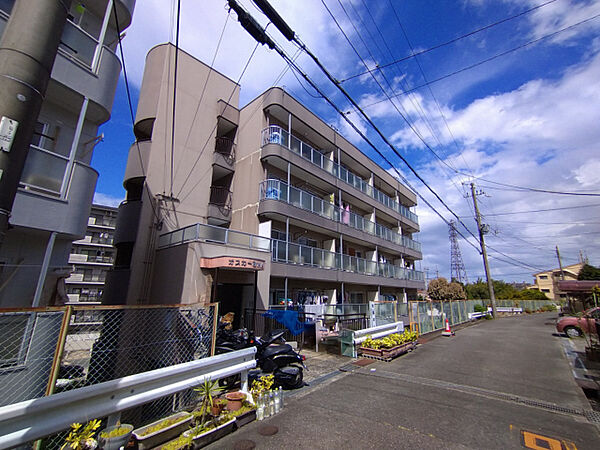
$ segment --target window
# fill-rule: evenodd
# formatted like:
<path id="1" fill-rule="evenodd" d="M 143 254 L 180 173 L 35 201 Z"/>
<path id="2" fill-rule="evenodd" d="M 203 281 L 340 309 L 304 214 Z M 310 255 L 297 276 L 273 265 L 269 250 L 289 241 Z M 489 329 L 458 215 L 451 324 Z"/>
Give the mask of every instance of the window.
<path id="1" fill-rule="evenodd" d="M 361 292 L 350 292 L 349 295 L 349 303 L 363 303 L 363 293 Z"/>
<path id="2" fill-rule="evenodd" d="M 318 244 L 316 240 L 311 239 L 304 237 L 300 237 L 298 240 L 298 244 L 310 247 L 314 247 L 317 248 L 318 246 Z"/>
<path id="3" fill-rule="evenodd" d="M 0 348 L 0 369 L 18 366 L 25 363 L 28 346 L 28 335 L 30 331 L 29 322 L 30 314 L 4 314 L 0 316 L 0 329 L 2 329 L 4 343 Z"/>
<path id="4" fill-rule="evenodd" d="M 551 291 L 548 289 L 541 289 L 542 293 L 543 292 L 549 293 Z"/>
<path id="5" fill-rule="evenodd" d="M 273 239 L 285 241 L 286 239 L 286 233 L 283 231 L 276 230 L 272 230 L 271 232 L 271 236 Z"/>
<path id="6" fill-rule="evenodd" d="M 548 276 L 546 275 L 541 275 L 538 277 L 542 280 L 547 280 L 548 278 Z"/>

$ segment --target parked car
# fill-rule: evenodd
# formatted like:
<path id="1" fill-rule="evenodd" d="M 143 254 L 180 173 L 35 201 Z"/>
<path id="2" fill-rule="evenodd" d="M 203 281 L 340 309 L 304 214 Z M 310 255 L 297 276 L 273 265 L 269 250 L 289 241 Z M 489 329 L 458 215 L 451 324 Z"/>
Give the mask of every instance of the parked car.
<path id="1" fill-rule="evenodd" d="M 600 319 L 600 306 L 586 310 L 580 317 L 572 316 L 564 316 L 559 319 L 556 324 L 556 328 L 559 333 L 565 333 L 569 338 L 582 336 L 583 333 L 595 332 L 595 320 Z"/>

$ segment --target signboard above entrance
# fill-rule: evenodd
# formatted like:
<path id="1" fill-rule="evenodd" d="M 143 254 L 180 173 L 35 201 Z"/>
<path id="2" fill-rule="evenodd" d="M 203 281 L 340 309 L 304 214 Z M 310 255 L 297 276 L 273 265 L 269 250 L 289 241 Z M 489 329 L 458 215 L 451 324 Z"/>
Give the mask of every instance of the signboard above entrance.
<path id="1" fill-rule="evenodd" d="M 264 266 L 265 262 L 262 260 L 250 258 L 227 256 L 222 257 L 208 258 L 201 258 L 200 265 L 203 268 L 227 268 L 239 270 L 249 270 L 260 271 L 264 270 Z"/>

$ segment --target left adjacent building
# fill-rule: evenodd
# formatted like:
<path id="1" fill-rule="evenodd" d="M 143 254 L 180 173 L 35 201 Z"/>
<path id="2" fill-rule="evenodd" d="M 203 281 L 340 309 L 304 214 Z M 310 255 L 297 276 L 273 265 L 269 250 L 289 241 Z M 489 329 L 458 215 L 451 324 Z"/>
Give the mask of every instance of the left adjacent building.
<path id="1" fill-rule="evenodd" d="M 0 250 L 0 307 L 21 307 L 50 305 L 68 301 L 63 280 L 70 275 L 72 267 L 68 263 L 72 242 L 85 236 L 98 174 L 90 165 L 94 147 L 99 140 L 98 127 L 109 119 L 121 68 L 116 52 L 120 33 L 130 25 L 136 0 L 96 0 L 91 2 L 73 1 L 52 72 L 46 96 L 38 120 L 10 220 L 11 227 Z M 3 33 L 15 0 L 0 0 L 0 37 Z"/>

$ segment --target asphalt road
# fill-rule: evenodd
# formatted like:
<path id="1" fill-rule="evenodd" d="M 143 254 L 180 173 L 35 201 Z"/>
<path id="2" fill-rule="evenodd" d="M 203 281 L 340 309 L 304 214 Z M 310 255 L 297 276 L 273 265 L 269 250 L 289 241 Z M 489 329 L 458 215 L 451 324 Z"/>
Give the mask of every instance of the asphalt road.
<path id="1" fill-rule="evenodd" d="M 287 399 L 284 410 L 277 415 L 262 422 L 254 422 L 213 444 L 210 448 L 232 449 L 248 440 L 255 443 L 257 449 L 330 449 L 334 448 L 377 449 L 509 449 L 513 448 L 586 449 L 600 449 L 600 421 L 594 422 L 589 404 L 574 380 L 560 343 L 561 338 L 554 334 L 554 312 L 534 315 L 485 321 L 458 331 L 455 337 L 434 339 L 418 347 L 416 351 L 388 363 L 378 362 L 334 376 L 326 382 L 306 388 L 301 394 Z M 259 432 L 266 425 L 275 425 L 279 430 L 274 436 L 262 436 Z"/>

